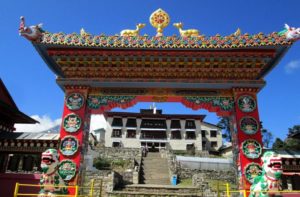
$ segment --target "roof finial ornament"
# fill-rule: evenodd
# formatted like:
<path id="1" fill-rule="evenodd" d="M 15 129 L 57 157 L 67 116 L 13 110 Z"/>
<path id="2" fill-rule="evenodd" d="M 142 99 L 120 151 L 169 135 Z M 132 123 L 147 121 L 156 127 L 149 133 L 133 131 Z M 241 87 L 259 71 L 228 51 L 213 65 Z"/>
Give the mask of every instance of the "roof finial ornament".
<path id="1" fill-rule="evenodd" d="M 160 7 L 158 10 L 154 11 L 151 15 L 149 19 L 152 26 L 157 29 L 157 33 L 156 36 L 163 36 L 163 29 L 169 25 L 170 19 L 169 15 L 163 10 Z"/>
<path id="2" fill-rule="evenodd" d="M 180 23 L 174 23 L 173 25 L 177 28 L 179 29 L 180 36 L 183 37 L 195 37 L 199 36 L 199 31 L 196 29 L 189 29 L 185 30 L 181 29 L 183 28 L 183 23 L 179 22 Z"/>
<path id="3" fill-rule="evenodd" d="M 280 35 L 285 35 L 287 40 L 290 41 L 295 41 L 300 39 L 300 28 L 291 27 L 287 24 L 285 24 L 285 29 L 278 33 Z"/>
<path id="4" fill-rule="evenodd" d="M 19 35 L 24 37 L 31 41 L 35 41 L 39 39 L 44 31 L 40 28 L 42 28 L 42 24 L 41 23 L 37 25 L 26 27 L 25 24 L 25 19 L 22 15 L 20 18 L 20 20 L 21 20 L 19 28 Z"/>
<path id="5" fill-rule="evenodd" d="M 83 37 L 88 36 L 92 35 L 88 33 L 83 29 L 85 28 L 81 28 L 80 33 L 81 36 Z"/>
<path id="6" fill-rule="evenodd" d="M 121 31 L 120 34 L 122 36 L 138 36 L 139 34 L 140 29 L 144 28 L 146 25 L 147 24 L 139 23 L 136 25 L 136 29 L 134 30 L 126 29 Z"/>
<path id="7" fill-rule="evenodd" d="M 241 30 L 242 29 L 238 28 L 233 35 L 237 37 L 241 35 Z"/>

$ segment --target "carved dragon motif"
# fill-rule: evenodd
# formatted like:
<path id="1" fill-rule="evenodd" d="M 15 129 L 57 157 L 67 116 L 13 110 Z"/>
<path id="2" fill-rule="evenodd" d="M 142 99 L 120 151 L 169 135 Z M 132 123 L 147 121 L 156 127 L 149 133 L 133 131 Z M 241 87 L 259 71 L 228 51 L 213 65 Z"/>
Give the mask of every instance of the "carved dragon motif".
<path id="1" fill-rule="evenodd" d="M 183 30 L 182 27 L 183 29 L 183 25 L 180 21 L 179 23 L 175 23 L 173 24 L 177 29 L 178 27 L 181 36 L 184 37 L 195 37 L 199 36 L 199 31 L 196 29 L 191 29 Z"/>
<path id="2" fill-rule="evenodd" d="M 19 35 L 22 36 L 31 41 L 35 41 L 39 39 L 44 31 L 42 29 L 42 25 L 41 23 L 37 25 L 27 27 L 26 25 L 25 27 L 25 19 L 22 15 L 20 18 L 20 20 L 21 20 L 19 28 Z"/>
<path id="3" fill-rule="evenodd" d="M 289 41 L 292 40 L 290 41 L 295 41 L 300 39 L 300 28 L 291 27 L 287 24 L 285 24 L 285 29 L 280 32 L 279 31 L 279 35 L 285 35 L 287 40 Z"/>
<path id="4" fill-rule="evenodd" d="M 274 193 L 277 191 L 281 190 L 281 183 L 282 167 L 282 163 L 281 159 L 276 153 L 272 151 L 269 151 L 265 153 L 262 157 L 263 167 L 262 165 L 263 171 L 261 176 L 259 176 L 255 177 L 254 181 L 250 189 L 250 193 L 249 197 L 269 197 L 269 194 Z"/>
<path id="5" fill-rule="evenodd" d="M 41 189 L 39 193 L 38 197 L 54 197 L 57 195 L 68 194 L 68 190 L 64 187 L 62 187 L 66 185 L 62 178 L 60 176 L 58 172 L 59 159 L 59 155 L 56 149 L 47 149 L 46 151 L 42 153 L 41 162 L 42 175 L 40 181 Z"/>
<path id="6" fill-rule="evenodd" d="M 140 23 L 136 25 L 136 29 L 134 30 L 126 29 L 121 31 L 120 34 L 122 36 L 138 36 L 139 34 L 140 29 L 141 29 L 146 26 L 145 24 L 141 23 Z"/>

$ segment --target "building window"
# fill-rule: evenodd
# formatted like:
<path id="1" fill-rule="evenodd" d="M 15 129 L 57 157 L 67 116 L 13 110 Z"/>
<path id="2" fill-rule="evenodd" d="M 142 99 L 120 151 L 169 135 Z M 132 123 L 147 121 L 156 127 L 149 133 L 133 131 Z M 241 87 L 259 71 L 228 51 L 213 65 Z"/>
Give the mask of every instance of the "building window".
<path id="1" fill-rule="evenodd" d="M 186 120 L 185 127 L 185 129 L 196 129 L 195 121 L 193 120 Z"/>
<path id="2" fill-rule="evenodd" d="M 196 136 L 194 131 L 187 131 L 186 134 L 186 139 L 196 139 Z"/>
<path id="3" fill-rule="evenodd" d="M 202 150 L 206 150 L 206 141 L 202 141 Z"/>
<path id="4" fill-rule="evenodd" d="M 202 138 L 205 138 L 206 136 L 206 130 L 201 130 L 201 134 Z"/>
<path id="5" fill-rule="evenodd" d="M 113 142 L 112 145 L 112 147 L 121 147 L 121 143 L 119 142 Z"/>
<path id="6" fill-rule="evenodd" d="M 210 137 L 217 137 L 217 131 L 215 130 L 211 130 L 210 133 Z"/>
<path id="7" fill-rule="evenodd" d="M 112 133 L 112 137 L 122 137 L 122 134 L 121 129 L 113 129 Z"/>
<path id="8" fill-rule="evenodd" d="M 217 142 L 213 141 L 211 143 L 211 147 L 214 148 L 218 147 L 217 146 Z"/>
<path id="9" fill-rule="evenodd" d="M 127 138 L 136 138 L 136 130 L 127 130 Z"/>
<path id="10" fill-rule="evenodd" d="M 175 130 L 171 131 L 171 139 L 181 139 L 181 134 L 179 130 Z"/>

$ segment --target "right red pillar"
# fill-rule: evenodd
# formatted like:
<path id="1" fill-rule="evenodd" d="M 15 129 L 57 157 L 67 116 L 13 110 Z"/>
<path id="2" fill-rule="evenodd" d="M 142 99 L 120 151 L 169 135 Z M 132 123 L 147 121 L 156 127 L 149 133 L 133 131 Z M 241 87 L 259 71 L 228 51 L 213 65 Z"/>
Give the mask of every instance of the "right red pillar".
<path id="1" fill-rule="evenodd" d="M 236 155 L 239 179 L 239 183 L 240 189 L 244 189 L 248 190 L 253 182 L 255 176 L 260 175 L 262 170 L 261 167 L 261 157 L 263 149 L 260 119 L 259 118 L 257 99 L 257 95 L 258 89 L 254 88 L 234 88 L 233 91 L 235 103 L 235 113 L 234 130 L 235 134 L 233 135 L 236 139 L 233 140 L 236 144 L 234 148 L 238 149 L 235 152 Z"/>

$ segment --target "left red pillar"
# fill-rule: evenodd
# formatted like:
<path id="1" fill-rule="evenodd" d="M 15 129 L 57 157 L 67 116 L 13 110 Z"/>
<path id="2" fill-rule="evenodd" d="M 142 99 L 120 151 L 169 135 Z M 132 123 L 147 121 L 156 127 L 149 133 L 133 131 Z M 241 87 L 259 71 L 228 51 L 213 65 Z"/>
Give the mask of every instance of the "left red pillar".
<path id="1" fill-rule="evenodd" d="M 64 108 L 62 118 L 62 122 L 60 130 L 60 146 L 59 144 L 60 159 L 59 172 L 64 180 L 70 183 L 78 184 L 79 180 L 79 170 L 82 164 L 83 166 L 85 144 L 84 140 L 86 140 L 85 133 L 88 133 L 87 122 L 90 118 L 90 114 L 88 110 L 87 105 L 88 87 L 84 86 L 69 86 L 65 88 L 65 93 Z"/>

